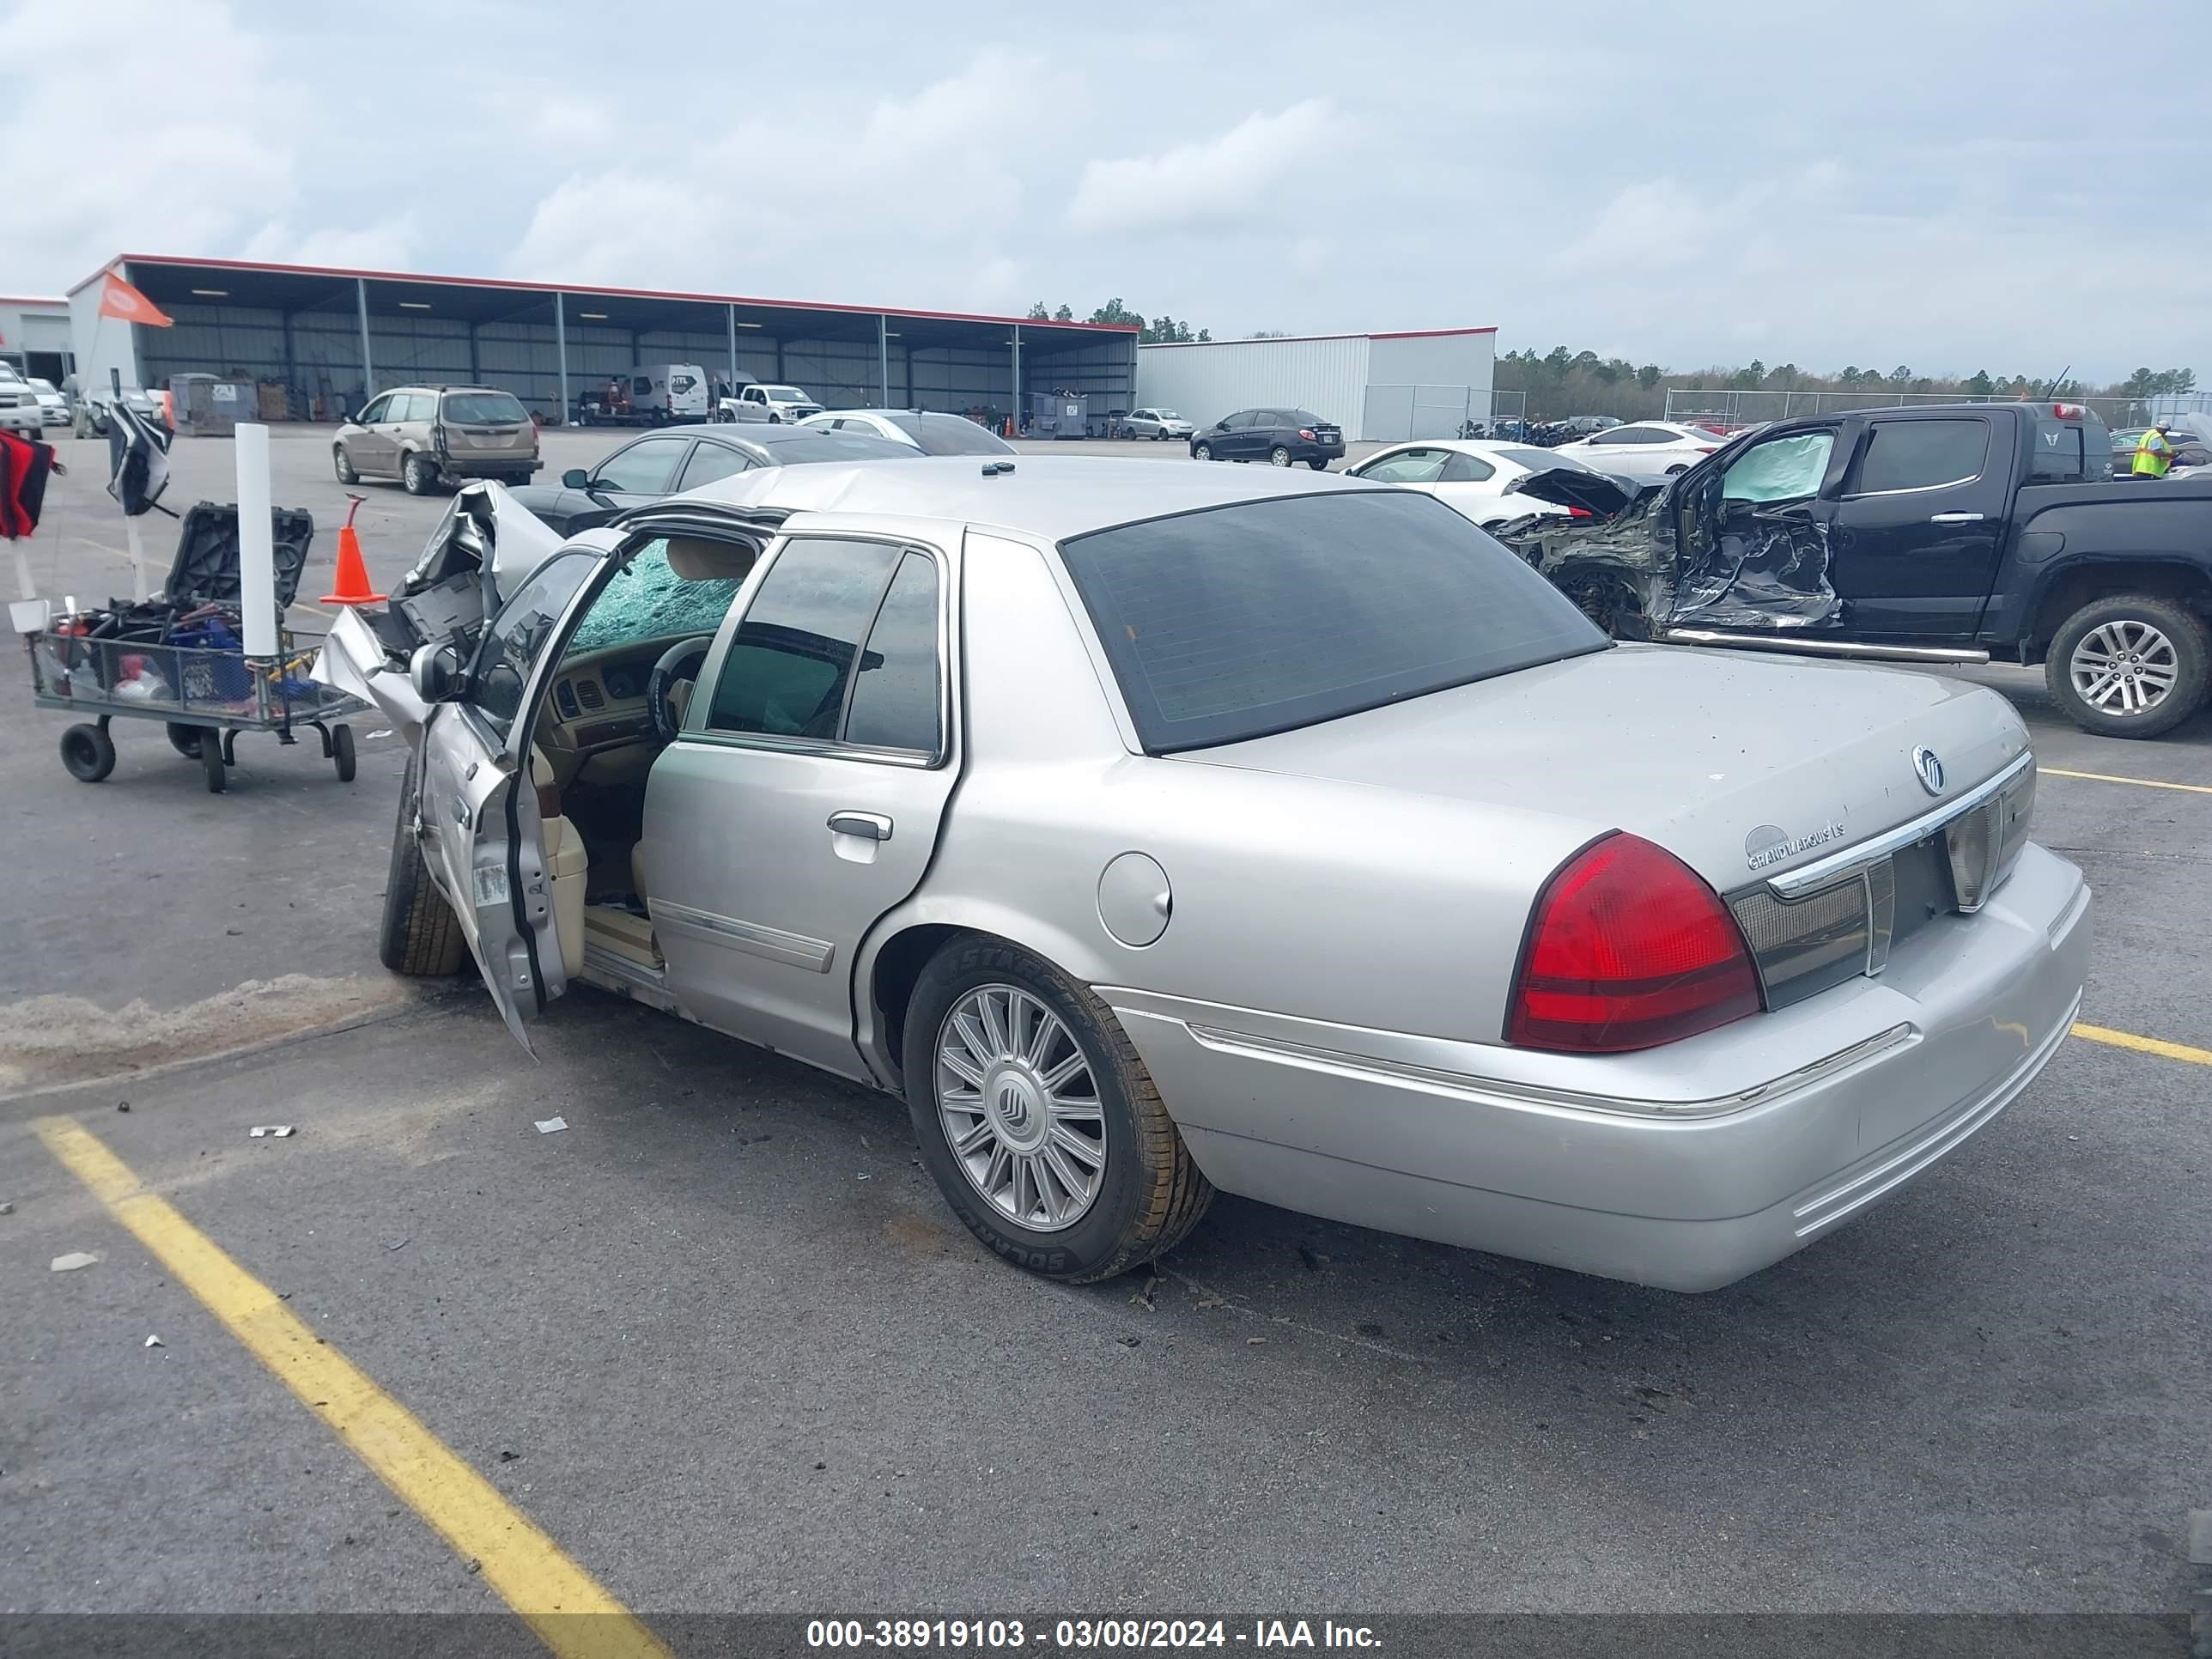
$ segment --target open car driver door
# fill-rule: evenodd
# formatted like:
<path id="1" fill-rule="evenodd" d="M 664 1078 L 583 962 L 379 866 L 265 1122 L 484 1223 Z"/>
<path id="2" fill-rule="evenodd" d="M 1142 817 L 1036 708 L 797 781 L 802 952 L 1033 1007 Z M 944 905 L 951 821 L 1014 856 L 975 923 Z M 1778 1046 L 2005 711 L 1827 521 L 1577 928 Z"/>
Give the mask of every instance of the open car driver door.
<path id="1" fill-rule="evenodd" d="M 415 814 L 427 860 L 448 897 L 471 953 L 512 1033 L 529 1048 L 522 1022 L 538 1015 L 567 986 L 553 891 L 553 855 L 527 759 L 527 711 L 542 697 L 558 641 L 612 571 L 615 562 L 596 548 L 574 547 L 554 556 L 520 585 L 489 625 L 455 696 L 433 709 L 424 732 Z"/>

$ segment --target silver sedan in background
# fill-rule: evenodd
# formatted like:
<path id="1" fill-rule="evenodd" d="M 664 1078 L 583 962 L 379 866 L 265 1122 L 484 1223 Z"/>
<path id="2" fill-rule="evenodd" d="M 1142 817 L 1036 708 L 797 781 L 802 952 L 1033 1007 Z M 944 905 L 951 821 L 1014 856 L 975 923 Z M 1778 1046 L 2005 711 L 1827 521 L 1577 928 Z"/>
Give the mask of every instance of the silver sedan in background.
<path id="1" fill-rule="evenodd" d="M 383 705 L 415 751 L 398 806 L 382 939 L 388 964 L 434 973 L 471 954 L 518 1036 L 578 979 L 904 1097 L 925 1165 L 974 1236 L 1010 1261 L 1072 1282 L 1112 1276 L 1170 1248 L 1220 1189 L 1356 1224 L 1684 1291 L 1721 1286 L 1816 1240 L 1960 1145 L 2027 1089 L 2068 1034 L 2088 963 L 2090 896 L 2076 868 L 2027 840 L 2036 774 L 2021 720 L 1994 691 L 1917 674 L 1608 642 L 1569 601 L 1458 513 L 1417 493 L 1324 475 L 1023 457 L 815 465 L 749 471 L 587 532 L 498 589 L 488 622 L 456 623 L 453 560 L 425 557 L 438 624 L 404 665 L 353 611 L 338 619 L 319 672 Z"/>

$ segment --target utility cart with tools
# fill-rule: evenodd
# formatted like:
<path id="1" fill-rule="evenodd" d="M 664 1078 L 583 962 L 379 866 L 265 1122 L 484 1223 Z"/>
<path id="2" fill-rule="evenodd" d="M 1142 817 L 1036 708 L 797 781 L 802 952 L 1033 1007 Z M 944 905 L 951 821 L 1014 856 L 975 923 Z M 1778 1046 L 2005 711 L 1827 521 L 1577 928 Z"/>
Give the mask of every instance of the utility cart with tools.
<path id="1" fill-rule="evenodd" d="M 116 758 L 109 724 L 116 717 L 161 720 L 177 752 L 201 763 L 210 792 L 222 792 L 240 732 L 273 732 L 282 744 L 295 744 L 299 726 L 315 731 L 341 782 L 356 776 L 355 742 L 344 717 L 366 710 L 360 700 L 313 681 L 307 671 L 324 638 L 282 628 L 281 617 L 294 599 L 314 525 L 304 509 L 276 509 L 273 520 L 278 651 L 268 662 L 246 658 L 241 640 L 239 516 L 236 507 L 202 502 L 182 516 L 177 556 L 161 598 L 46 618 L 44 626 L 26 633 L 35 705 L 88 716 L 64 732 L 59 746 L 65 768 L 82 782 L 99 782 L 110 774 Z"/>

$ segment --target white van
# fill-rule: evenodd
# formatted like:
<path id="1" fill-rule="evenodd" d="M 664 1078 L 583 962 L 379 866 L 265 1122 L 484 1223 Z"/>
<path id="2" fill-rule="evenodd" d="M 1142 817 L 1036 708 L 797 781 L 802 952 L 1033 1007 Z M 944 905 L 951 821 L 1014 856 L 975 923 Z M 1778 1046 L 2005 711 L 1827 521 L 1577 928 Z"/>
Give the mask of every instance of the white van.
<path id="1" fill-rule="evenodd" d="M 659 425 L 707 421 L 710 413 L 709 382 L 704 369 L 696 364 L 665 363 L 638 366 L 631 370 L 623 384 L 624 395 L 615 410 L 608 411 L 624 423 Z"/>

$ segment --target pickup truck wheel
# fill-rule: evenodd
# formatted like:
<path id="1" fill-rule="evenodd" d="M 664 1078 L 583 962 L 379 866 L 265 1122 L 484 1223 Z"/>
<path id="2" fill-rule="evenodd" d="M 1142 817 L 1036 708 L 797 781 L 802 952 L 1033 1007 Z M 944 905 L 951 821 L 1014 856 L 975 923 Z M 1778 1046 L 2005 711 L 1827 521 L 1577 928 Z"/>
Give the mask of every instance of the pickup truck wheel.
<path id="1" fill-rule="evenodd" d="M 1005 1259 L 1062 1283 L 1088 1283 L 1115 1277 L 1174 1247 L 1203 1216 L 1214 1191 L 1191 1157 L 1136 1052 L 1103 1003 L 1037 957 L 1005 943 L 974 937 L 951 942 L 922 972 L 908 1006 L 902 1054 L 907 1097 L 923 1161 L 949 1203 L 979 1241 Z"/>
<path id="2" fill-rule="evenodd" d="M 419 454 L 413 454 L 407 457 L 403 465 L 402 477 L 403 486 L 408 494 L 419 496 L 428 495 L 435 488 L 439 477 L 439 471 L 435 463 L 428 457 Z"/>
<path id="3" fill-rule="evenodd" d="M 448 976 L 459 971 L 466 947 L 457 918 L 430 878 L 419 840 L 411 831 L 412 808 L 417 791 L 417 765 L 410 759 L 403 781 L 392 839 L 380 935 L 380 957 L 385 966 L 396 973 L 420 976 Z"/>
<path id="4" fill-rule="evenodd" d="M 2203 705 L 2212 682 L 2212 641 L 2203 621 L 2175 601 L 2148 595 L 2121 595 L 2094 600 L 2068 617 L 2052 639 L 2046 662 L 2046 684 L 2055 702 L 2076 726 L 2094 734 L 2144 739 L 2162 734 L 2190 718 Z"/>

